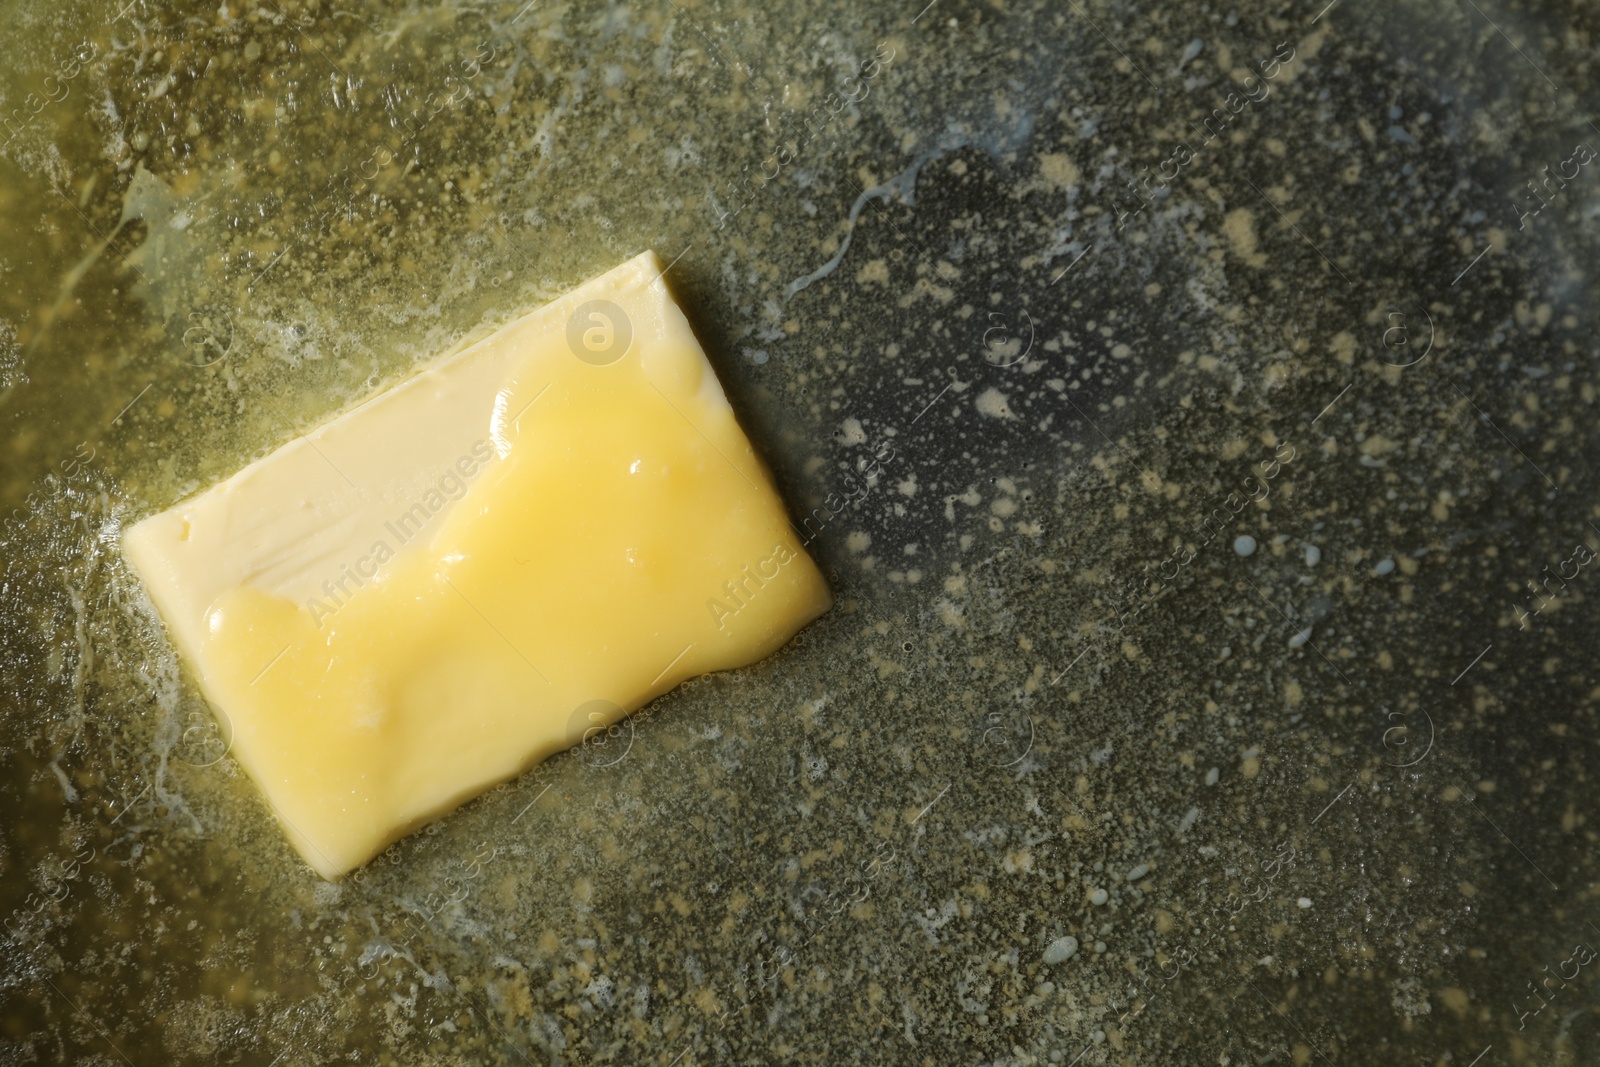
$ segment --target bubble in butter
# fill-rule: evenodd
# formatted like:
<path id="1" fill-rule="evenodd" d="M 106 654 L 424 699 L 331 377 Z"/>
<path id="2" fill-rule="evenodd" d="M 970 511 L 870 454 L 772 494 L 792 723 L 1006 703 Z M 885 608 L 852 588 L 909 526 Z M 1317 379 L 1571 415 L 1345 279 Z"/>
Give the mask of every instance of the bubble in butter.
<path id="1" fill-rule="evenodd" d="M 832 603 L 826 583 L 798 541 L 770 478 L 738 425 L 705 355 L 666 288 L 656 256 L 646 253 L 287 445 L 212 489 L 128 529 L 123 549 L 232 739 L 232 754 L 259 786 L 298 852 L 323 877 L 336 879 L 411 830 L 584 737 L 597 707 L 628 713 L 690 677 L 751 663 L 772 653 Z"/>

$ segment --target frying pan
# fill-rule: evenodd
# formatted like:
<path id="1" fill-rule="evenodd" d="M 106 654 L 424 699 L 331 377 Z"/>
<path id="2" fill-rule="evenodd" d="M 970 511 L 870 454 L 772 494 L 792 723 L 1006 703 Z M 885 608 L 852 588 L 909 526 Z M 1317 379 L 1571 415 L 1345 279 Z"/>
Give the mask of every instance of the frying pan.
<path id="1" fill-rule="evenodd" d="M 1595 323 L 1594 9 L 1558 2 L 1133 4 L 1104 2 L 744 3 L 132 3 L 11 7 L 0 88 L 0 489 L 3 493 L 0 1042 L 6 1063 L 939 1063 L 1031 1064 L 1590 1063 L 1597 1053 L 1594 780 Z M 424 360 L 648 247 L 673 264 L 668 277 L 837 595 L 837 607 L 765 663 L 686 684 L 604 736 L 476 799 L 335 884 L 296 862 L 117 550 L 119 532 L 408 375 Z"/>

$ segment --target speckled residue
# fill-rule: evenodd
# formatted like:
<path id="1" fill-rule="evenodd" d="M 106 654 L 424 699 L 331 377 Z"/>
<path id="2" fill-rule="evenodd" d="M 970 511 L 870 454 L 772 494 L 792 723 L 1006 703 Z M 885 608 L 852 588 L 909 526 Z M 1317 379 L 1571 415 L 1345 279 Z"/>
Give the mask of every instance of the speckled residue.
<path id="1" fill-rule="evenodd" d="M 1577 5 L 1460 10 L 1423 5 L 961 5 L 925 10 L 814 3 L 442 7 L 18 9 L 0 114 L 67 87 L 0 147 L 0 414 L 6 574 L 0 597 L 6 774 L 0 777 L 0 1034 L 17 1062 L 126 1055 L 135 1062 L 676 1063 L 1360 1063 L 1583 1062 L 1600 1037 L 1580 979 L 1536 1015 L 1526 985 L 1567 959 L 1593 874 L 1594 602 L 1561 567 L 1594 532 L 1593 185 L 1577 185 L 1520 231 L 1511 204 L 1578 139 L 1596 15 Z M 684 686 L 632 720 L 620 762 L 560 756 L 408 839 L 338 888 L 300 870 L 114 549 L 120 526 L 208 484 L 445 350 L 647 247 L 674 264 L 668 276 L 838 595 L 838 608 L 767 663 Z M 1282 44 L 1295 58 L 1130 224 L 1118 207 Z"/>

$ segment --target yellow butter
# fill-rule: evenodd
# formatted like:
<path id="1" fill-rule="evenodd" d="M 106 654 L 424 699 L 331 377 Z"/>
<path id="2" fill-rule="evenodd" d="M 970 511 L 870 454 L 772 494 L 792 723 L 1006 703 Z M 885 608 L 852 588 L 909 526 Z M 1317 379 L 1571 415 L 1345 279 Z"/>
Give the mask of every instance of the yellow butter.
<path id="1" fill-rule="evenodd" d="M 128 529 L 123 548 L 232 739 L 232 753 L 261 788 L 305 861 L 328 879 L 354 868 L 404 834 L 694 676 L 747 664 L 771 654 L 832 603 L 825 582 L 795 536 L 767 472 L 738 425 L 708 362 L 648 252 L 297 440 L 206 492 Z"/>

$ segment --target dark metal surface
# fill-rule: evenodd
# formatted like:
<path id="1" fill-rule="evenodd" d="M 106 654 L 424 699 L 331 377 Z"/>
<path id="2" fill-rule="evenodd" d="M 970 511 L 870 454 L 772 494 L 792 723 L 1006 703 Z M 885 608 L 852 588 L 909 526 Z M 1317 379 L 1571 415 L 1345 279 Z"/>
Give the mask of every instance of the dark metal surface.
<path id="1" fill-rule="evenodd" d="M 1594 10 L 1564 3 L 1131 5 L 937 1 L 929 5 L 566 4 L 177 6 L 138 1 L 117 9 L 13 4 L 0 110 L 0 487 L 6 506 L 1 583 L 0 1062 L 396 1063 L 1583 1064 L 1600 1057 L 1594 845 L 1596 471 Z M 769 662 L 684 686 L 608 737 L 483 796 L 337 886 L 301 867 L 231 757 L 115 548 L 121 527 L 231 472 L 449 346 L 645 248 L 654 248 L 840 597 L 837 608 Z"/>

